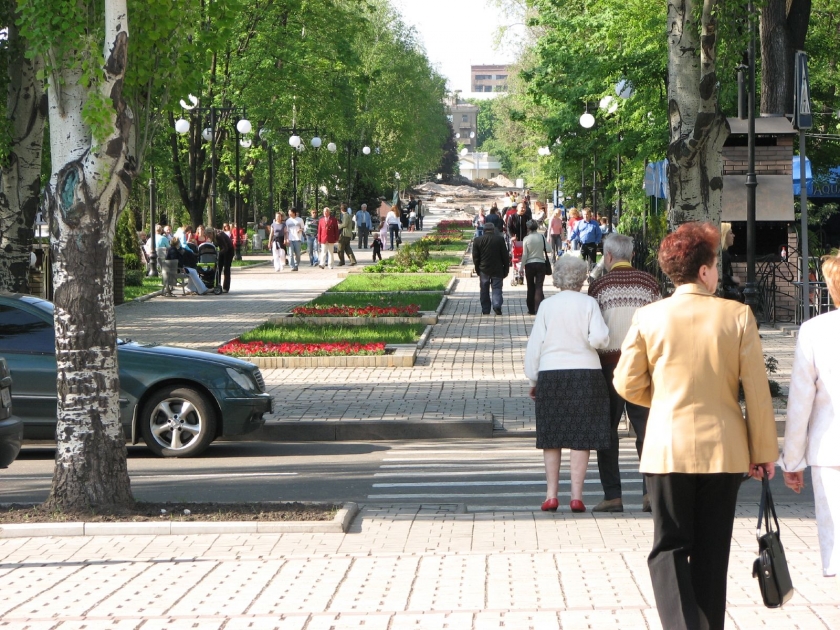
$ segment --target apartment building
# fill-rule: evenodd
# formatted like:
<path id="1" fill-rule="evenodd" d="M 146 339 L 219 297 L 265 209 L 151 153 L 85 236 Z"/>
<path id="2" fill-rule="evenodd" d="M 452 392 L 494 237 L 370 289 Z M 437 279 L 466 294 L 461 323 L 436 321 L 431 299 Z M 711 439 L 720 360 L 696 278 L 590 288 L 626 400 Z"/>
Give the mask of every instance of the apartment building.
<path id="1" fill-rule="evenodd" d="M 507 66 L 501 65 L 471 65 L 471 84 L 472 92 L 479 93 L 508 92 L 508 81 L 509 71 Z"/>

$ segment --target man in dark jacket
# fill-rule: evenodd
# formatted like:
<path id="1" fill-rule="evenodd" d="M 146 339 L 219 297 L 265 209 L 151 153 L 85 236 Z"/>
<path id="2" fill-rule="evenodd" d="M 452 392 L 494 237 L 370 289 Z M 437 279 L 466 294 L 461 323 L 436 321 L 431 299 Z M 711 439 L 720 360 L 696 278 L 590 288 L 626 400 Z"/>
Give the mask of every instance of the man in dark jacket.
<path id="1" fill-rule="evenodd" d="M 527 223 L 532 218 L 532 214 L 523 201 L 518 206 L 516 212 L 507 218 L 507 229 L 511 240 L 515 240 L 521 243 L 528 234 Z"/>
<path id="2" fill-rule="evenodd" d="M 497 316 L 502 314 L 503 297 L 502 292 L 503 278 L 507 276 L 510 264 L 509 255 L 504 238 L 496 231 L 494 222 L 485 223 L 483 236 L 474 239 L 472 255 L 475 269 L 480 279 L 480 300 L 482 311 L 485 315 L 490 313 L 491 305 Z M 492 300 L 489 292 L 492 286 Z"/>

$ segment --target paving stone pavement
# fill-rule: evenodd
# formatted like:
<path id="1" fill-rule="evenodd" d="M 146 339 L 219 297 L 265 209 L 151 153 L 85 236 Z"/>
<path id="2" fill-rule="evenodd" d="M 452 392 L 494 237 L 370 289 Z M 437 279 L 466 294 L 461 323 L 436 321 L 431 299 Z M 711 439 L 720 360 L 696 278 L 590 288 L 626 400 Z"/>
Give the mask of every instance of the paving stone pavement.
<path id="1" fill-rule="evenodd" d="M 214 535 L 0 539 L 0 629 L 29 629 L 242 628 L 294 630 L 361 628 L 549 629 L 661 628 L 645 563 L 652 536 L 652 521 L 647 514 L 583 515 L 510 512 L 462 513 L 462 506 L 451 504 L 365 506 L 346 534 Z M 783 610 L 765 610 L 750 570 L 755 555 L 753 505 L 738 508 L 730 565 L 727 627 L 751 630 L 757 628 L 840 629 L 840 592 L 836 580 L 821 577 L 812 507 L 779 506 L 784 541 L 797 594 Z"/>

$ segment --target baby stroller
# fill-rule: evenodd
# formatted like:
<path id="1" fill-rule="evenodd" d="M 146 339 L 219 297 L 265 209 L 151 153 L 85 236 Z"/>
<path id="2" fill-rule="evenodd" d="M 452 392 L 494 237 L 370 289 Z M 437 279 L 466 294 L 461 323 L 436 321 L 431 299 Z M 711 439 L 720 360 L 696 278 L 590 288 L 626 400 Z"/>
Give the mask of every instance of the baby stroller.
<path id="1" fill-rule="evenodd" d="M 207 288 L 217 295 L 222 294 L 222 289 L 219 277 L 220 268 L 219 270 L 217 249 L 213 243 L 205 242 L 200 245 L 198 249 L 198 262 L 196 266 L 196 270 Z"/>
<path id="2" fill-rule="evenodd" d="M 510 242 L 510 255 L 512 270 L 511 286 L 515 286 L 524 284 L 524 265 L 522 264 L 522 260 L 524 247 L 521 241 L 516 240 Z"/>

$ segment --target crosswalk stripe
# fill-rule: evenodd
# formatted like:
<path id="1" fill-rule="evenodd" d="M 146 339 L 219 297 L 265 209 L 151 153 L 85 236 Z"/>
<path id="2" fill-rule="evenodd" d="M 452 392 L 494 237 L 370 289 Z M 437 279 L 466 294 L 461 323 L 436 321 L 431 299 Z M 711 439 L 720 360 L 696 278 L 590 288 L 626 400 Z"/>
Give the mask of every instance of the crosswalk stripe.
<path id="1" fill-rule="evenodd" d="M 489 486 L 514 486 L 537 485 L 545 485 L 545 478 L 531 480 L 491 481 L 467 481 L 445 482 L 432 482 L 378 483 L 372 484 L 372 488 L 407 488 L 430 487 L 466 487 Z M 590 484 L 601 484 L 600 479 L 585 479 L 583 483 Z M 643 479 L 624 479 L 621 483 L 641 483 Z M 565 483 L 561 479 L 560 483 Z"/>
<path id="2" fill-rule="evenodd" d="M 455 498 L 465 498 L 469 499 L 482 498 L 510 498 L 517 497 L 522 498 L 545 497 L 545 492 L 499 493 L 443 493 L 431 492 L 429 493 L 395 494 L 374 494 L 368 495 L 368 499 L 413 499 L 438 498 L 442 499 Z M 642 496 L 641 490 L 628 490 L 622 492 L 623 496 Z M 603 497 L 603 492 L 599 490 L 588 492 L 584 491 L 582 496 L 592 496 Z M 557 496 L 570 496 L 570 492 L 559 492 Z"/>
<path id="3" fill-rule="evenodd" d="M 422 472 L 413 471 L 401 472 L 382 472 L 374 473 L 373 477 L 409 477 L 413 478 L 432 477 L 463 477 L 476 476 L 499 475 L 544 475 L 544 470 L 541 465 L 539 468 L 514 470 L 507 469 L 490 471 L 476 470 L 472 471 L 468 470 L 454 471 Z M 636 472 L 635 470 L 622 470 L 626 474 L 632 474 Z M 598 471 L 590 471 L 596 475 Z"/>

